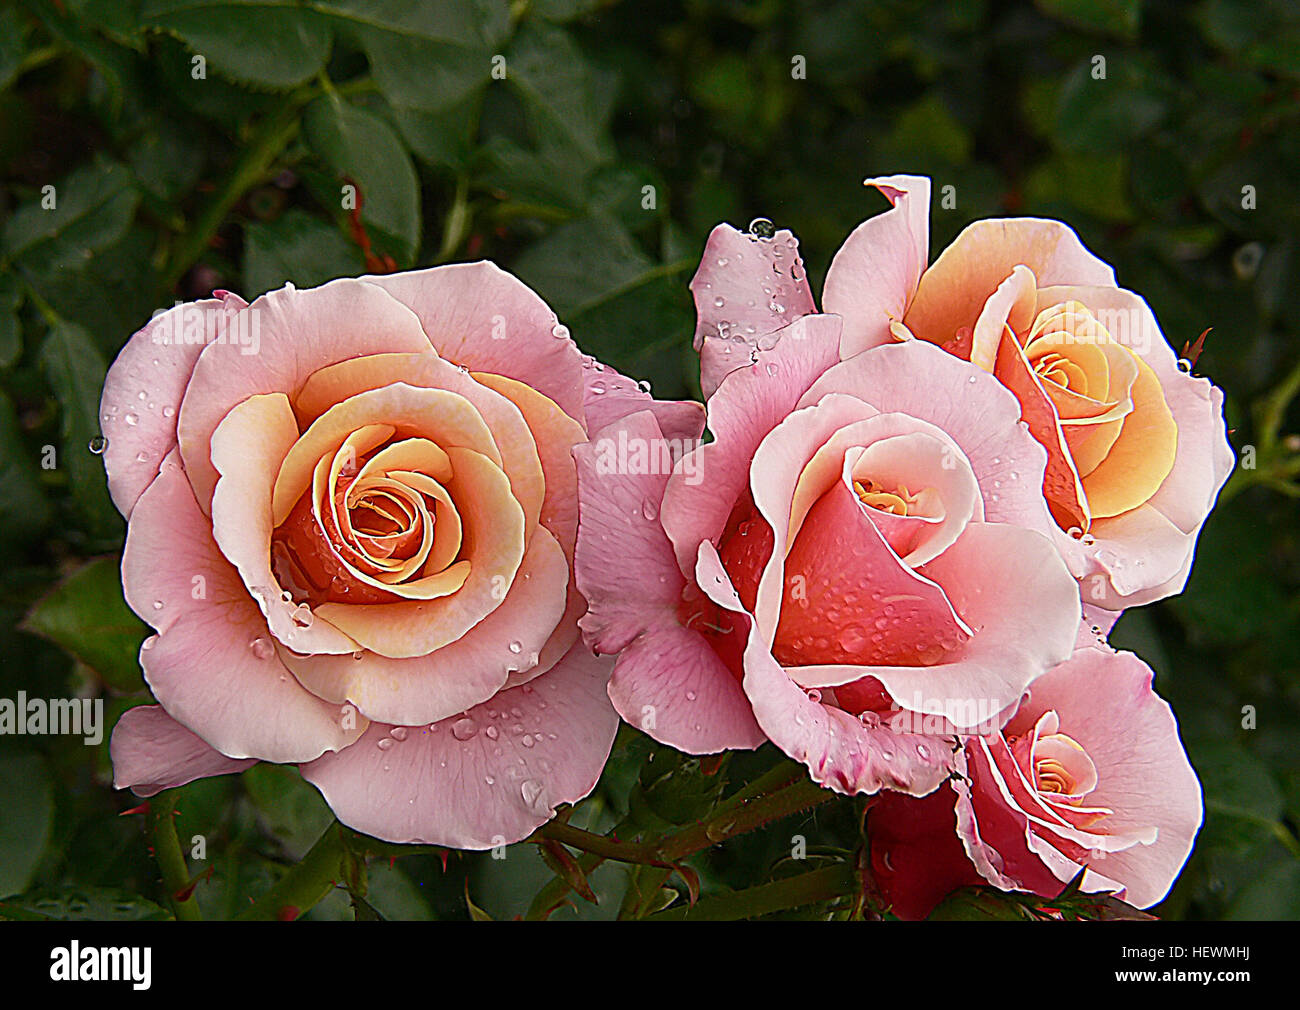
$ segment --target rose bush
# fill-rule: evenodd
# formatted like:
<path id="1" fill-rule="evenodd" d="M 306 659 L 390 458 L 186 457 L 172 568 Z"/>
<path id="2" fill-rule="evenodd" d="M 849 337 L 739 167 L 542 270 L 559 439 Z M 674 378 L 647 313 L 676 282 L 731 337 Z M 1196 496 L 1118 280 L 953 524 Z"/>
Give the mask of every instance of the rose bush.
<path id="1" fill-rule="evenodd" d="M 1003 730 L 966 741 L 957 763 L 957 777 L 923 800 L 883 793 L 868 818 L 874 877 L 888 903 L 902 918 L 922 918 L 954 888 L 980 883 L 1054 898 L 1086 867 L 1081 890 L 1111 892 L 1142 909 L 1163 899 L 1188 857 L 1202 820 L 1201 788 L 1181 745 L 1173 712 L 1152 690 L 1152 671 L 1133 654 L 1114 651 L 1084 633 L 1073 657 L 1036 680 Z"/>
<path id="2" fill-rule="evenodd" d="M 792 305 L 812 305 L 789 233 L 762 240 L 722 227 L 715 232 L 694 285 L 698 305 L 728 312 L 733 335 L 714 353 L 706 341 L 703 367 L 711 441 L 661 468 L 601 466 L 601 445 L 657 446 L 665 436 L 649 411 L 628 414 L 577 449 L 581 516 L 575 575 L 591 606 L 581 625 L 597 653 L 620 653 L 608 691 L 623 718 L 677 748 L 698 754 L 772 741 L 810 769 L 813 779 L 842 792 L 871 792 L 887 787 L 922 796 L 936 788 L 952 771 L 951 750 L 937 735 L 1002 724 L 1032 680 L 1070 655 L 1080 617 L 1077 586 L 1047 536 L 1053 525 L 1040 491 L 1047 455 L 1019 420 L 1019 404 L 992 375 L 923 341 L 892 343 L 840 360 L 840 320 L 808 313 L 755 342 Z M 747 358 L 739 368 L 726 363 L 728 352 Z"/>
<path id="3" fill-rule="evenodd" d="M 158 706 L 132 709 L 120 720 L 111 742 L 116 784 L 144 794 L 260 761 L 297 764 L 343 822 L 379 838 L 481 848 L 521 838 L 549 817 L 557 804 L 585 797 L 599 776 L 618 722 L 604 692 L 610 663 L 592 656 L 577 638 L 585 605 L 570 576 L 578 515 L 572 447 L 629 412 L 645 412 L 684 437 L 699 435 L 698 405 L 658 403 L 621 376 L 583 356 L 551 311 L 528 287 L 488 263 L 335 281 L 310 291 L 285 287 L 248 303 L 228 292 L 159 314 L 127 343 L 107 376 L 101 408 L 110 491 L 129 525 L 121 572 L 127 601 L 157 632 L 142 648 L 140 661 Z"/>

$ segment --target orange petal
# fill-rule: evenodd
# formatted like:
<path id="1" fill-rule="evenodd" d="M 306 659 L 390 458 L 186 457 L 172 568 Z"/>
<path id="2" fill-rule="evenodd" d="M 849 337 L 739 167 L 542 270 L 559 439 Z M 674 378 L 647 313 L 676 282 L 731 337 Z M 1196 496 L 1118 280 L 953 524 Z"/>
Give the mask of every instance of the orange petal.
<path id="1" fill-rule="evenodd" d="M 525 523 L 522 509 L 512 494 L 509 480 L 495 461 L 480 453 L 460 447 L 447 448 L 454 472 L 446 486 L 461 515 L 465 534 L 464 562 L 468 562 L 469 572 L 458 592 L 435 599 L 365 606 L 324 603 L 315 612 L 348 634 L 364 648 L 390 658 L 421 656 L 460 638 L 504 600 L 518 570 L 525 546 Z"/>
<path id="2" fill-rule="evenodd" d="M 1177 445 L 1177 427 L 1156 375 L 1149 365 L 1135 356 L 1139 371 L 1131 392 L 1133 411 L 1125 419 L 1119 437 L 1105 458 L 1082 482 L 1091 514 L 1098 518 L 1112 517 L 1140 506 L 1155 493 L 1173 468 Z"/>

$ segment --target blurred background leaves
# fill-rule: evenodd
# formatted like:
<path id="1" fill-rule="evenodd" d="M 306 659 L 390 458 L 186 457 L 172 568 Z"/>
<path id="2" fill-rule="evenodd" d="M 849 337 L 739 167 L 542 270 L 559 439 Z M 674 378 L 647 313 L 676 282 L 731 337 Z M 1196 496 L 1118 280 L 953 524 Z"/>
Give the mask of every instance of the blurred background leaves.
<path id="1" fill-rule="evenodd" d="M 1255 449 L 1205 530 L 1186 594 L 1123 617 L 1112 638 L 1152 662 L 1206 788 L 1207 821 L 1189 866 L 1159 914 L 1177 918 L 1300 918 L 1300 592 L 1296 385 L 1300 385 L 1300 19 L 1287 0 L 1054 0 L 925 4 L 895 0 L 695 0 L 658 4 L 580 0 L 381 0 L 5 0 L 0 18 L 0 697 L 104 697 L 108 723 L 147 698 L 134 657 L 146 629 L 122 604 L 115 566 L 124 533 L 91 452 L 102 374 L 122 344 L 157 309 L 225 287 L 251 297 L 290 281 L 303 288 L 341 275 L 487 257 L 516 272 L 553 304 L 582 346 L 669 397 L 698 395 L 688 282 L 709 228 L 763 216 L 799 235 L 815 288 L 847 231 L 884 204 L 860 180 L 905 170 L 934 176 L 933 253 L 976 217 L 1025 213 L 1063 218 L 1153 306 L 1175 348 L 1214 327 L 1196 369 L 1226 389 L 1234 446 Z M 0 916 L 157 918 L 167 904 L 129 798 L 110 791 L 106 747 L 68 738 L 0 736 Z M 321 799 L 290 770 L 266 767 L 178 791 L 178 831 L 208 916 L 232 916 L 272 885 L 330 823 Z M 370 864 L 364 895 L 338 890 L 310 913 L 313 917 L 468 918 L 467 892 L 485 916 L 520 915 L 555 871 L 532 846 L 515 846 L 506 856 L 424 854 Z M 776 763 L 770 749 L 732 758 L 714 779 L 625 728 L 601 786 L 573 823 L 598 830 L 639 818 L 686 819 Z M 860 842 L 860 809 L 848 800 L 729 842 L 691 861 L 708 894 L 788 877 L 795 836 L 805 837 L 810 861 L 844 862 Z M 650 914 L 686 890 L 681 876 L 603 866 L 589 876 L 598 906 L 571 894 L 556 916 Z M 792 915 L 845 915 L 824 902 Z"/>

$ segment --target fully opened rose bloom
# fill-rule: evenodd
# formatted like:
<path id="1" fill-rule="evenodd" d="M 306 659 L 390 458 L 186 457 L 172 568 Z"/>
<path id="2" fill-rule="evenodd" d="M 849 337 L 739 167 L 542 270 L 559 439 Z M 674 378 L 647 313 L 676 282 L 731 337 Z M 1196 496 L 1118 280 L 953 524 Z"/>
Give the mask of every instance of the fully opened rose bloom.
<path id="1" fill-rule="evenodd" d="M 140 652 L 145 676 L 159 705 L 132 709 L 119 721 L 112 743 L 116 783 L 145 795 L 202 776 L 238 770 L 258 760 L 297 764 L 344 823 L 381 838 L 479 848 L 519 839 L 549 817 L 556 805 L 586 796 L 600 774 L 618 722 L 605 694 L 610 663 L 593 657 L 579 640 L 577 622 L 586 607 L 570 576 L 578 516 L 573 446 L 629 411 L 647 410 L 667 427 L 698 435 L 701 419 L 697 405 L 656 403 L 627 380 L 584 357 L 543 301 L 512 276 L 481 262 L 272 292 L 249 304 L 227 293 L 160 314 L 129 341 L 108 374 L 101 407 L 110 490 L 129 525 L 122 567 L 126 600 L 157 631 Z"/>
<path id="2" fill-rule="evenodd" d="M 885 794 L 868 814 L 874 875 L 885 898 L 902 918 L 922 918 L 954 888 L 979 883 L 1054 898 L 1086 867 L 1082 890 L 1111 892 L 1142 909 L 1163 899 L 1190 853 L 1202 816 L 1202 790 L 1181 746 L 1172 710 L 1152 690 L 1152 671 L 1134 655 L 1085 641 L 1070 659 L 1035 681 L 1014 716 L 1001 731 L 968 740 L 957 764 L 958 776 L 933 794 L 921 800 Z"/>
<path id="3" fill-rule="evenodd" d="M 892 788 L 924 796 L 950 774 L 952 751 L 942 733 L 971 732 L 982 722 L 1000 726 L 1034 678 L 1070 655 L 1080 614 L 1077 586 L 1046 534 L 1053 525 L 1040 492 L 1047 455 L 1021 423 L 1016 399 L 990 374 L 923 341 L 893 342 L 840 362 L 840 320 L 809 313 L 778 329 L 772 325 L 791 305 L 812 306 L 788 232 L 764 241 L 719 228 L 693 285 L 698 303 L 730 314 L 725 345 L 745 359 L 733 368 L 724 349 L 702 359 L 711 441 L 664 466 L 610 465 L 601 447 L 659 446 L 665 436 L 649 411 L 627 415 L 578 448 L 581 519 L 575 574 L 592 608 L 581 624 L 597 652 L 620 654 L 608 691 L 622 716 L 658 739 L 693 754 L 757 745 L 767 738 L 808 766 L 814 779 L 844 793 Z"/>
<path id="4" fill-rule="evenodd" d="M 1144 299 L 1117 286 L 1113 270 L 1088 251 L 1073 231 L 1061 222 L 1029 218 L 982 220 L 969 226 L 927 267 L 930 182 L 925 177 L 895 176 L 867 181 L 890 199 L 893 208 L 859 225 L 837 253 L 826 278 L 822 309 L 843 317 L 843 355 L 911 337 L 931 342 L 991 373 L 1016 396 L 1032 434 L 1049 452 L 1043 489 L 1057 527 L 1055 539 L 1090 604 L 1113 612 L 1180 592 L 1186 582 L 1197 536 L 1234 462 L 1222 417 L 1223 393 L 1179 363 Z"/>

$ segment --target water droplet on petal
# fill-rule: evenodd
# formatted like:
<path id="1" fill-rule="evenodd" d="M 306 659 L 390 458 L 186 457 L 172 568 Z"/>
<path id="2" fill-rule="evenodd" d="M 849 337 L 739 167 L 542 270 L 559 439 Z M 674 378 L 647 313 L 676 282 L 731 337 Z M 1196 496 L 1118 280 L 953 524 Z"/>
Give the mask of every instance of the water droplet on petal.
<path id="1" fill-rule="evenodd" d="M 250 649 L 255 657 L 261 660 L 269 659 L 274 651 L 274 647 L 265 638 L 257 637 L 251 640 L 249 644 Z"/>
<path id="2" fill-rule="evenodd" d="M 96 435 L 90 439 L 88 446 L 90 452 L 96 455 L 102 454 L 107 448 L 109 443 L 107 438 L 102 435 Z"/>
<path id="3" fill-rule="evenodd" d="M 526 804 L 536 812 L 547 808 L 544 785 L 539 781 L 532 779 L 526 779 L 521 784 L 521 794 Z"/>
<path id="4" fill-rule="evenodd" d="M 477 726 L 472 718 L 466 717 L 456 721 L 452 726 L 452 735 L 457 739 L 463 741 L 471 739 L 477 732 Z"/>

